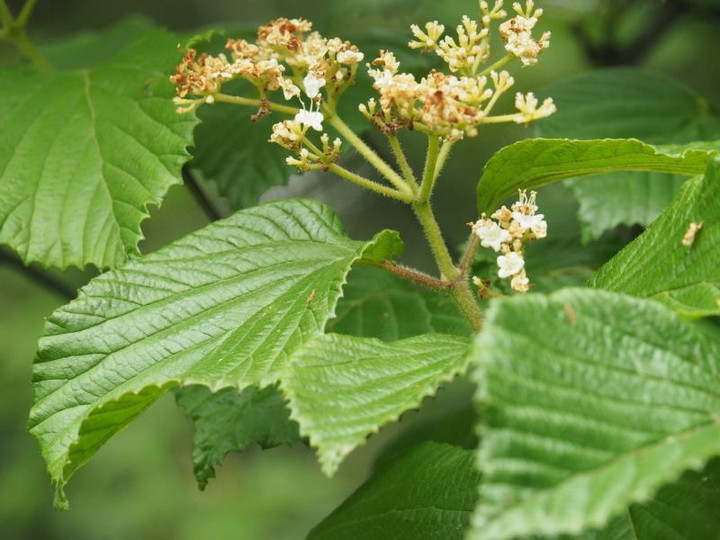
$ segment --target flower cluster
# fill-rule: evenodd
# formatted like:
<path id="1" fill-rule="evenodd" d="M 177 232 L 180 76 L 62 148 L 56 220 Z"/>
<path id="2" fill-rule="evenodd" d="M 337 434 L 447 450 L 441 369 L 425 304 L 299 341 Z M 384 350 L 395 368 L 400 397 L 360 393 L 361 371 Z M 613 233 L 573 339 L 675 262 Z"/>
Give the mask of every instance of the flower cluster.
<path id="1" fill-rule="evenodd" d="M 481 246 L 490 248 L 497 252 L 502 252 L 497 258 L 499 278 L 511 278 L 511 287 L 518 292 L 527 292 L 529 288 L 529 280 L 526 274 L 523 252 L 525 244 L 531 240 L 545 238 L 547 234 L 547 224 L 544 220 L 544 214 L 535 214 L 538 208 L 536 204 L 536 192 L 531 192 L 529 198 L 524 190 L 519 190 L 519 199 L 509 210 L 505 205 L 491 215 L 491 219 L 486 219 L 485 214 L 471 226 L 473 231 L 480 239 Z M 478 278 L 474 278 L 474 282 L 481 287 L 481 282 Z"/>
<path id="2" fill-rule="evenodd" d="M 513 4 L 513 9 L 518 15 L 500 25 L 499 30 L 507 51 L 520 59 L 524 66 L 534 65 L 540 53 L 549 46 L 550 32 L 544 32 L 538 41 L 532 37 L 532 31 L 538 20 L 542 16 L 543 10 L 539 8 L 534 10 L 534 0 L 528 0 L 524 11 L 518 2 Z"/>
<path id="3" fill-rule="evenodd" d="M 310 142 L 307 137 L 308 130 L 323 132 L 322 103 L 334 103 L 355 80 L 358 66 L 364 57 L 357 47 L 338 38 L 329 39 L 312 30 L 312 23 L 303 19 L 278 18 L 259 28 L 255 44 L 242 39 L 228 39 L 225 47 L 229 53 L 212 56 L 191 50 L 186 53 L 170 80 L 176 85 L 178 112 L 189 112 L 202 103 L 211 103 L 228 97 L 220 94 L 223 83 L 235 79 L 246 79 L 257 89 L 259 110 L 253 121 L 271 112 L 267 96 L 269 92 L 280 91 L 286 101 L 297 99 L 301 107 L 292 119 L 274 124 L 270 142 L 279 144 L 295 153 L 297 157 L 289 157 L 287 161 L 303 170 L 310 168 L 325 168 L 339 157 L 341 141 L 337 139 L 331 143 L 326 133 L 320 137 L 322 149 Z M 254 100 L 243 99 L 248 104 Z M 303 101 L 303 94 L 309 101 Z"/>
<path id="4" fill-rule="evenodd" d="M 282 90 L 284 98 L 288 100 L 300 96 L 299 85 L 304 74 L 311 74 L 318 80 L 324 81 L 318 87 L 325 86 L 329 97 L 337 98 L 346 88 L 354 82 L 358 66 L 364 57 L 355 46 L 338 38 L 327 39 L 312 30 L 312 23 L 303 19 L 279 18 L 259 28 L 256 43 L 251 43 L 243 39 L 228 39 L 225 47 L 229 54 L 209 55 L 205 54 L 199 55 L 193 50 L 188 51 L 170 79 L 177 87 L 177 104 L 189 105 L 206 101 L 205 97 L 219 93 L 224 82 L 234 79 L 247 79 L 258 91 L 260 97 L 264 99 L 268 92 Z"/>
<path id="5" fill-rule="evenodd" d="M 515 102 L 517 113 L 500 116 L 490 116 L 491 111 L 501 96 L 515 83 L 508 71 L 499 71 L 489 68 L 484 71 L 477 71 L 490 58 L 490 29 L 493 22 L 508 17 L 499 0 L 491 7 L 482 0 L 479 21 L 465 16 L 456 30 L 457 36 L 443 36 L 446 27 L 436 21 L 426 23 L 424 30 L 415 24 L 410 27 L 416 40 L 408 42 L 411 48 L 435 52 L 446 63 L 451 75 L 434 70 L 419 80 L 412 74 L 399 72 L 400 64 L 391 52 L 383 51 L 368 67 L 368 72 L 379 95 L 379 100 L 372 99 L 366 104 L 360 104 L 360 112 L 382 131 L 393 132 L 405 126 L 452 141 L 477 135 L 479 125 L 486 123 L 508 122 L 525 123 L 548 116 L 556 111 L 552 99 L 548 98 L 540 105 L 533 94 L 516 94 Z M 513 7 L 519 15 L 499 25 L 509 56 L 492 66 L 504 65 L 517 55 L 525 66 L 535 63 L 539 53 L 549 45 L 549 33 L 544 34 L 539 41 L 532 40 L 531 31 L 542 13 L 540 9 L 534 10 L 533 0 L 528 0 L 524 11 L 517 2 Z"/>
<path id="6" fill-rule="evenodd" d="M 474 75 L 480 65 L 488 60 L 490 55 L 490 28 L 493 21 L 506 18 L 507 14 L 502 8 L 503 1 L 496 1 L 491 9 L 486 1 L 480 1 L 481 14 L 479 22 L 464 15 L 460 24 L 456 28 L 457 39 L 449 35 L 440 39 L 446 28 L 436 21 L 426 23 L 424 32 L 416 25 L 411 25 L 411 31 L 416 39 L 408 43 L 409 47 L 426 51 L 433 51 L 446 63 L 451 72 L 459 72 L 465 75 Z"/>

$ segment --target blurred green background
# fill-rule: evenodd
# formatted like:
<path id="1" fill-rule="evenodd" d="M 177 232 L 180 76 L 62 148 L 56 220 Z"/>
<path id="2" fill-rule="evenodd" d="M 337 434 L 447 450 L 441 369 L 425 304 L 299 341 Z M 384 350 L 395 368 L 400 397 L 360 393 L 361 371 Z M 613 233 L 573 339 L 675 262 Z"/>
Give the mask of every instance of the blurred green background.
<path id="1" fill-rule="evenodd" d="M 408 413 L 399 424 L 389 427 L 349 458 L 332 481 L 322 476 L 310 450 L 302 446 L 261 451 L 257 449 L 229 456 L 204 493 L 196 488 L 190 461 L 191 425 L 168 395 L 112 441 L 75 477 L 66 490 L 72 504 L 69 513 L 52 510 L 52 491 L 36 443 L 24 430 L 31 399 L 30 366 L 44 317 L 66 300 L 3 257 L 0 265 L 0 537 L 11 539 L 113 539 L 136 538 L 171 539 L 300 539 L 365 479 L 377 454 L 399 437 L 423 438 L 425 422 L 467 408 L 472 390 L 468 383 L 460 380 L 426 403 L 421 412 Z M 531 91 L 594 67 L 631 64 L 645 66 L 680 80 L 717 105 L 720 101 L 720 65 L 715 56 L 720 47 L 720 6 L 713 0 L 678 1 L 546 0 L 542 29 L 553 30 L 552 45 L 536 68 L 522 71 L 517 88 Z M 261 3 L 244 0 L 129 0 L 122 2 L 40 0 L 30 26 L 30 36 L 40 44 L 54 42 L 90 30 L 97 31 L 130 16 L 143 16 L 184 35 L 209 27 L 255 26 L 278 16 L 310 18 L 323 33 L 341 36 L 380 32 L 408 34 L 408 25 L 436 19 L 451 26 L 465 13 L 472 14 L 477 9 L 475 0 L 426 1 L 410 0 L 267 0 Z M 314 196 L 337 210 L 351 235 L 364 239 L 383 226 L 400 229 L 408 246 L 407 261 L 430 269 L 427 251 L 407 209 L 364 193 L 325 175 L 311 175 L 292 179 L 288 188 L 275 188 L 267 197 Z M 530 134 L 525 128 L 514 126 L 497 128 L 457 147 L 435 199 L 439 216 L 452 245 L 459 245 L 467 232 L 464 223 L 474 218 L 474 187 L 485 160 L 500 147 Z M 151 251 L 207 223 L 207 219 L 185 187 L 174 186 L 163 205 L 145 222 L 143 252 Z M 577 234 L 576 203 L 563 187 L 541 192 L 542 207 L 552 226 L 568 235 Z M 74 289 L 86 281 L 93 273 L 75 270 L 51 275 Z M 419 165 L 423 150 L 420 139 L 410 134 L 405 140 L 415 165 Z M 14 49 L 0 43 L 0 66 L 18 61 Z M 11 9 L 18 9 L 22 2 L 10 2 Z"/>

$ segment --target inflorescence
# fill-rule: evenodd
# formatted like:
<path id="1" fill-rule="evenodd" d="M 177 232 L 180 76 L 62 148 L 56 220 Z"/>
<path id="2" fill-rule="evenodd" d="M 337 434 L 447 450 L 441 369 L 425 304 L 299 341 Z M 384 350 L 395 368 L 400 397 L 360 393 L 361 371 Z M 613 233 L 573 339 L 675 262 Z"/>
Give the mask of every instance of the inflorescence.
<path id="1" fill-rule="evenodd" d="M 225 102 L 257 107 L 257 112 L 250 118 L 257 120 L 276 110 L 290 117 L 273 125 L 269 141 L 286 148 L 291 154 L 286 161 L 300 170 L 331 170 L 350 180 L 381 193 L 412 203 L 419 194 L 431 192 L 433 177 L 428 191 L 420 189 L 404 157 L 397 155 L 405 179 L 390 168 L 348 128 L 337 115 L 336 106 L 341 96 L 356 80 L 359 66 L 365 57 L 354 44 L 337 38 L 326 38 L 312 30 L 312 23 L 303 19 L 279 18 L 259 28 L 256 40 L 252 43 L 243 39 L 228 39 L 225 48 L 227 52 L 213 56 L 188 49 L 170 80 L 176 85 L 178 113 L 190 112 L 201 105 Z M 400 72 L 400 62 L 391 51 L 383 50 L 366 67 L 378 96 L 358 106 L 362 115 L 387 136 L 395 152 L 401 151 L 394 136 L 402 127 L 420 131 L 445 144 L 445 156 L 454 142 L 464 138 L 476 136 L 480 125 L 507 122 L 523 124 L 554 114 L 555 106 L 550 97 L 540 103 L 533 93 L 516 93 L 514 103 L 516 111 L 508 114 L 493 114 L 498 101 L 515 84 L 512 75 L 503 67 L 518 59 L 523 67 L 536 65 L 539 55 L 550 45 L 550 33 L 546 32 L 535 39 L 533 32 L 543 12 L 530 0 L 513 3 L 514 15 L 510 18 L 499 0 L 491 6 L 485 1 L 479 1 L 480 14 L 475 18 L 464 16 L 454 35 L 446 34 L 444 26 L 436 21 L 410 26 L 414 39 L 408 43 L 410 48 L 437 55 L 446 65 L 446 71 L 433 69 L 418 80 L 413 74 Z M 521 191 L 520 200 L 509 209 L 503 207 L 486 220 L 484 216 L 472 226 L 483 246 L 502 252 L 497 260 L 500 278 L 510 278 L 513 290 L 525 292 L 530 286 L 524 267 L 523 248 L 526 242 L 546 235 L 546 225 L 541 214 L 536 214 L 535 192 L 528 197 Z M 361 177 L 337 165 L 343 142 L 349 142 L 395 186 L 396 191 Z M 223 84 L 233 80 L 245 80 L 256 90 L 257 98 L 222 94 Z M 485 68 L 491 57 L 490 32 L 496 23 L 506 54 Z M 344 138 L 331 138 L 322 126 L 327 119 Z M 294 104 L 290 106 L 269 98 L 272 93 Z"/>
<path id="2" fill-rule="evenodd" d="M 519 292 L 528 292 L 530 285 L 525 269 L 524 248 L 527 243 L 535 239 L 545 238 L 547 234 L 547 225 L 543 214 L 535 214 L 538 208 L 536 204 L 536 192 L 531 192 L 529 198 L 524 190 L 519 190 L 519 200 L 509 209 L 504 205 L 491 215 L 491 219 L 487 219 L 484 213 L 477 222 L 471 224 L 473 232 L 480 240 L 481 246 L 489 248 L 502 254 L 497 257 L 498 273 L 499 278 L 511 278 L 511 288 Z M 472 279 L 478 287 L 484 287 L 483 281 L 476 277 Z"/>

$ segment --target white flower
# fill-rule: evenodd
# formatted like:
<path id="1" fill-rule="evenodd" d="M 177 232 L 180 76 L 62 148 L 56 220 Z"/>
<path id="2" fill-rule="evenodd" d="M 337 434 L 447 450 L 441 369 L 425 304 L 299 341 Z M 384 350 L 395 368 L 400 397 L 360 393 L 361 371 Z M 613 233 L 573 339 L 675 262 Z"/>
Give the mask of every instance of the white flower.
<path id="1" fill-rule="evenodd" d="M 490 247 L 496 252 L 500 250 L 502 244 L 510 241 L 512 238 L 509 232 L 501 227 L 496 223 L 490 220 L 479 220 L 473 228 L 475 233 L 481 240 L 481 245 L 484 247 Z"/>
<path id="2" fill-rule="evenodd" d="M 512 213 L 513 219 L 517 221 L 521 227 L 523 231 L 532 230 L 533 232 L 536 230 L 541 230 L 544 226 L 545 232 L 548 226 L 544 221 L 544 214 L 529 215 L 516 211 Z"/>
<path id="3" fill-rule="evenodd" d="M 322 113 L 318 111 L 314 112 L 305 110 L 300 110 L 294 118 L 294 121 L 299 123 L 305 126 L 310 127 L 317 131 L 322 131 L 322 124 L 324 117 Z"/>
<path id="4" fill-rule="evenodd" d="M 525 262 L 521 254 L 517 252 L 511 252 L 506 255 L 502 255 L 497 258 L 497 263 L 499 268 L 498 275 L 501 278 L 505 278 L 519 274 L 524 267 Z"/>
<path id="5" fill-rule="evenodd" d="M 521 292 L 527 292 L 529 289 L 529 280 L 526 274 L 524 269 L 512 278 L 511 283 L 511 288 L 516 291 Z"/>
<path id="6" fill-rule="evenodd" d="M 278 79 L 278 83 L 283 92 L 285 100 L 289 100 L 295 97 L 300 97 L 300 90 L 290 79 L 282 78 L 282 77 Z"/>
<path id="7" fill-rule="evenodd" d="M 305 92 L 308 97 L 312 99 L 316 98 L 319 95 L 321 87 L 325 86 L 326 82 L 325 78 L 317 78 L 314 73 L 310 71 L 303 80 L 303 85 Z"/>
<path id="8" fill-rule="evenodd" d="M 519 112 L 513 120 L 517 123 L 526 123 L 537 119 L 541 119 L 550 116 L 557 110 L 552 98 L 546 98 L 538 108 L 538 100 L 531 91 L 524 95 L 521 93 L 516 93 L 515 105 Z"/>
<path id="9" fill-rule="evenodd" d="M 354 65 L 363 60 L 364 56 L 362 52 L 357 51 L 349 49 L 343 50 L 337 53 L 336 59 L 340 63 L 348 65 Z"/>

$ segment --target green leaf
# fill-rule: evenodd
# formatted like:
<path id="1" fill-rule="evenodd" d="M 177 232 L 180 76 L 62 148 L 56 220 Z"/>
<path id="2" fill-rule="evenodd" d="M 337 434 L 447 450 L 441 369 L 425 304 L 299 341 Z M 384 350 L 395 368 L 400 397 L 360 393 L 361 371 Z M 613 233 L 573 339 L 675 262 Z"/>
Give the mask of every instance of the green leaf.
<path id="1" fill-rule="evenodd" d="M 702 472 L 687 471 L 678 481 L 664 487 L 646 503 L 632 505 L 628 510 L 611 521 L 608 527 L 600 531 L 587 533 L 580 536 L 580 540 L 688 540 L 720 538 L 720 515 L 717 511 L 720 501 L 720 459 L 713 459 Z"/>
<path id="2" fill-rule="evenodd" d="M 499 151 L 488 161 L 477 187 L 478 207 L 480 212 L 494 212 L 505 198 L 516 193 L 518 189 L 531 189 L 569 178 L 618 171 L 639 171 L 662 172 L 688 176 L 702 174 L 710 160 L 720 152 L 720 142 L 665 146 L 654 146 L 632 139 L 569 140 L 565 139 L 527 139 L 506 147 Z"/>
<path id="3" fill-rule="evenodd" d="M 329 477 L 334 473 L 342 460 L 356 447 L 364 443 L 366 437 L 387 423 L 396 420 L 403 412 L 419 406 L 423 398 L 434 394 L 440 385 L 465 369 L 468 340 L 460 337 L 438 334 L 425 335 L 389 343 L 374 339 L 334 334 L 326 334 L 309 341 L 295 353 L 282 382 L 282 387 L 289 400 L 292 418 L 299 423 L 301 434 L 309 437 L 311 445 L 316 448 L 322 469 Z"/>
<path id="4" fill-rule="evenodd" d="M 582 241 L 586 243 L 600 237 L 605 231 L 610 230 L 621 224 L 629 226 L 636 224 L 649 226 L 671 202 L 678 193 L 685 178 L 659 173 L 647 173 L 615 173 L 593 178 L 585 178 L 570 180 L 568 184 L 580 203 L 578 215 L 582 229 Z"/>
<path id="5" fill-rule="evenodd" d="M 449 295 L 425 289 L 417 289 L 406 281 L 397 277 L 382 269 L 367 266 L 354 269 L 343 289 L 343 296 L 338 303 L 335 318 L 329 321 L 327 331 L 363 337 L 375 337 L 388 342 L 428 333 L 445 333 L 469 337 L 472 332 L 466 319 L 459 310 L 455 302 Z"/>
<path id="6" fill-rule="evenodd" d="M 459 540 L 463 538 L 474 506 L 478 498 L 478 485 L 480 477 L 474 466 L 473 452 L 448 445 L 435 443 L 424 443 L 384 466 L 332 513 L 309 533 L 308 540 L 362 540 L 371 538 L 375 540 Z"/>
<path id="7" fill-rule="evenodd" d="M 210 479 L 215 477 L 215 466 L 221 464 L 226 455 L 232 451 L 241 451 L 255 442 L 265 449 L 285 444 L 291 444 L 300 440 L 297 423 L 291 421 L 282 396 L 275 387 L 270 386 L 260 390 L 254 387 L 247 388 L 240 393 L 233 388 L 226 388 L 215 393 L 206 387 L 197 385 L 178 389 L 176 395 L 177 404 L 183 407 L 194 423 L 193 451 L 192 455 L 194 470 L 200 489 L 204 489 Z"/>
<path id="8" fill-rule="evenodd" d="M 154 26 L 150 20 L 140 17 L 130 17 L 111 26 L 97 31 L 85 31 L 74 34 L 60 41 L 39 47 L 40 51 L 53 68 L 61 70 L 90 69 L 110 59 L 120 51 L 145 34 L 152 31 Z M 171 51 L 165 51 L 167 57 L 177 56 L 177 49 Z M 165 62 L 165 67 L 169 67 L 169 63 Z"/>
<path id="9" fill-rule="evenodd" d="M 216 183 L 219 193 L 226 198 L 234 210 L 246 208 L 257 204 L 261 195 L 271 187 L 285 184 L 294 170 L 284 162 L 289 152 L 276 144 L 269 143 L 272 125 L 284 118 L 273 114 L 254 123 L 249 117 L 257 111 L 245 107 L 223 104 L 199 107 L 198 116 L 202 123 L 196 128 L 192 167 L 201 171 L 203 177 Z"/>
<path id="10" fill-rule="evenodd" d="M 181 165 L 190 157 L 186 150 L 196 121 L 193 115 L 178 115 L 172 102 L 173 90 L 167 76 L 176 59 L 177 38 L 164 30 L 152 30 L 144 33 L 116 55 L 92 68 L 84 70 L 37 72 L 23 66 L 4 71 L 0 80 L 0 116 L 3 120 L 0 130 L 0 241 L 15 249 L 26 263 L 39 262 L 46 266 L 65 267 L 93 264 L 100 268 L 116 266 L 138 252 L 137 244 L 143 237 L 139 225 L 148 215 L 148 204 L 159 205 L 170 186 L 179 182 Z"/>
<path id="11" fill-rule="evenodd" d="M 558 108 L 557 112 L 536 126 L 538 136 L 546 138 L 566 137 L 579 139 L 614 138 L 636 138 L 652 144 L 706 140 L 708 136 L 717 137 L 718 133 L 708 133 L 708 129 L 717 119 L 708 102 L 689 88 L 668 77 L 642 69 L 625 67 L 594 70 L 552 85 L 542 91 L 541 97 L 552 97 Z"/>
<path id="12" fill-rule="evenodd" d="M 648 500 L 662 485 L 676 480 L 686 469 L 700 469 L 708 458 L 720 453 L 720 348 L 696 328 L 656 302 L 590 289 L 565 289 L 551 295 L 530 295 L 492 303 L 473 355 L 478 367 L 474 375 L 479 384 L 478 399 L 483 407 L 479 463 L 483 478 L 481 488 L 482 498 L 474 518 L 471 539 L 506 539 L 533 535 L 578 534 L 584 529 L 602 527 L 631 503 Z"/>
<path id="13" fill-rule="evenodd" d="M 593 71 L 553 85 L 542 91 L 543 97 L 552 96 L 558 106 L 558 112 L 546 120 L 537 124 L 536 131 L 541 137 L 564 137 L 580 139 L 617 138 L 635 137 L 651 144 L 717 139 L 720 135 L 720 118 L 707 101 L 688 88 L 664 76 L 636 68 L 614 68 Z M 648 226 L 671 202 L 684 178 L 660 173 L 623 173 L 605 174 L 600 177 L 575 179 L 568 184 L 580 203 L 578 215 L 581 222 L 584 242 L 599 238 L 602 233 L 620 224 Z"/>
<path id="14" fill-rule="evenodd" d="M 686 182 L 676 200 L 645 232 L 600 269 L 589 281 L 589 286 L 610 290 L 659 301 L 687 318 L 693 318 L 720 314 L 720 222 L 720 160 L 716 160 L 708 166 L 706 175 Z M 688 228 L 693 223 L 704 223 L 691 246 L 685 246 L 682 242 Z"/>
<path id="15" fill-rule="evenodd" d="M 277 382 L 295 349 L 321 331 L 332 314 L 351 264 L 362 257 L 374 260 L 393 256 L 402 247 L 396 232 L 384 231 L 369 242 L 355 242 L 346 237 L 338 219 L 327 207 L 311 201 L 289 200 L 252 208 L 215 223 L 122 268 L 94 278 L 76 300 L 57 310 L 47 321 L 34 366 L 35 398 L 30 420 L 31 432 L 37 437 L 52 478 L 61 489 L 68 479 L 103 443 L 170 387 L 200 383 L 215 391 L 228 387 L 240 390 L 250 386 L 264 387 Z"/>

